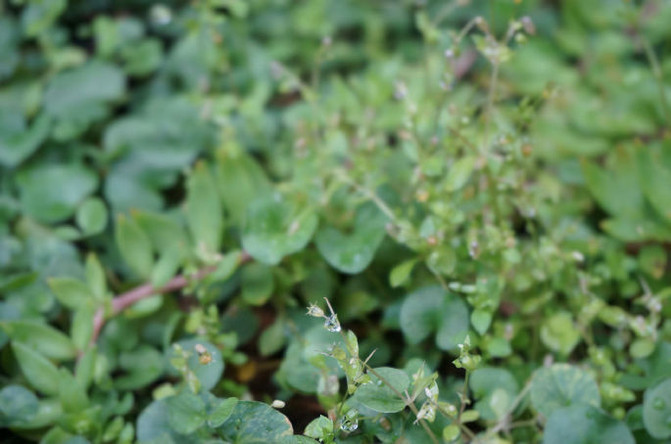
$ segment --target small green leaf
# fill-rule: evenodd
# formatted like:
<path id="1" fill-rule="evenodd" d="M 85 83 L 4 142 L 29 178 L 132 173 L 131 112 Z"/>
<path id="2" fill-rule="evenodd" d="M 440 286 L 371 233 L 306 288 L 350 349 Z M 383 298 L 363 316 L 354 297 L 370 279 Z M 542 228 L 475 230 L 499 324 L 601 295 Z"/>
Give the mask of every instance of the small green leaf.
<path id="1" fill-rule="evenodd" d="M 387 384 L 388 383 L 398 392 L 403 394 L 410 384 L 409 378 L 405 372 L 397 369 L 386 367 L 374 368 L 374 372 L 380 375 L 385 382 L 378 378 L 373 372 L 368 372 L 371 378 L 370 382 L 362 385 L 358 388 L 355 395 L 357 400 L 367 407 L 378 412 L 385 413 L 391 413 L 398 412 L 404 409 L 406 405 L 405 400 L 399 397 Z"/>
<path id="2" fill-rule="evenodd" d="M 488 420 L 499 420 L 511 405 L 519 390 L 518 383 L 509 371 L 501 368 L 483 367 L 475 370 L 471 375 L 469 382 L 470 387 L 478 401 L 475 405 L 475 409 L 479 412 L 481 418 Z"/>
<path id="3" fill-rule="evenodd" d="M 216 178 L 223 202 L 228 214 L 236 225 L 242 226 L 249 206 L 257 197 L 271 193 L 271 185 L 264 171 L 252 157 L 230 141 L 229 145 L 220 150 L 216 154 L 217 171 Z"/>
<path id="4" fill-rule="evenodd" d="M 463 187 L 470 177 L 475 165 L 476 158 L 473 156 L 467 156 L 456 161 L 449 170 L 445 183 L 446 190 L 450 192 L 456 191 Z"/>
<path id="5" fill-rule="evenodd" d="M 27 380 L 34 388 L 47 395 L 57 395 L 59 391 L 59 373 L 57 368 L 48 360 L 43 356 L 26 345 L 14 341 L 12 344 L 12 349 L 16 357 L 22 371 Z"/>
<path id="6" fill-rule="evenodd" d="M 150 276 L 154 263 L 151 243 L 144 231 L 131 219 L 129 219 L 122 215 L 118 215 L 115 233 L 117 245 L 122 256 L 132 271 L 141 277 L 147 278 Z"/>
<path id="7" fill-rule="evenodd" d="M 77 350 L 71 340 L 63 333 L 46 324 L 36 321 L 0 321 L 0 327 L 13 341 L 17 341 L 31 348 L 46 357 L 56 360 L 67 360 L 76 357 Z"/>
<path id="8" fill-rule="evenodd" d="M 216 428 L 225 422 L 232 413 L 234 408 L 238 401 L 238 399 L 234 397 L 229 397 L 218 404 L 210 414 L 207 419 L 208 425 L 211 427 Z"/>
<path id="9" fill-rule="evenodd" d="M 172 429 L 179 433 L 187 435 L 193 433 L 204 424 L 206 417 L 205 403 L 200 397 L 187 390 L 184 390 L 176 395 L 166 399 L 169 420 Z"/>
<path id="10" fill-rule="evenodd" d="M 556 410 L 562 407 L 582 404 L 600 407 L 600 396 L 597 384 L 590 374 L 576 367 L 566 364 L 555 364 L 550 367 L 542 368 L 536 371 L 532 380 L 530 395 L 532 404 L 537 411 L 548 417 Z"/>
<path id="11" fill-rule="evenodd" d="M 86 279 L 88 286 L 94 297 L 98 300 L 102 300 L 105 298 L 107 291 L 107 284 L 104 270 L 97 257 L 94 253 L 90 253 L 87 257 L 86 262 Z"/>
<path id="12" fill-rule="evenodd" d="M 491 323 L 493 315 L 491 311 L 483 309 L 475 309 L 471 314 L 471 323 L 476 331 L 482 336 L 488 329 Z"/>
<path id="13" fill-rule="evenodd" d="M 92 300 L 92 291 L 84 282 L 68 277 L 61 277 L 59 278 L 52 278 L 48 280 L 48 284 L 58 300 L 61 304 L 72 310 L 75 310 L 85 304 Z"/>
<path id="14" fill-rule="evenodd" d="M 24 387 L 17 385 L 7 385 L 0 392 L 0 427 L 9 426 L 29 421 L 34 417 L 37 412 L 39 407 L 38 400 L 34 393 Z"/>
<path id="15" fill-rule="evenodd" d="M 421 288 L 409 294 L 405 299 L 401 307 L 400 319 L 401 329 L 409 342 L 413 344 L 417 344 L 429 336 L 432 332 L 436 332 L 436 344 L 443 350 L 452 350 L 466 337 L 469 325 L 468 308 L 462 300 L 446 291 L 439 286 L 430 286 Z"/>
<path id="16" fill-rule="evenodd" d="M 365 204 L 358 209 L 353 224 L 353 233 L 346 234 L 332 227 L 324 227 L 317 233 L 315 240 L 319 251 L 329 264 L 339 271 L 349 274 L 355 274 L 361 272 L 371 263 L 377 250 L 386 234 L 385 226 L 386 222 L 386 216 L 372 204 Z"/>
<path id="17" fill-rule="evenodd" d="M 274 323 L 264 330 L 260 335 L 258 345 L 261 356 L 268 356 L 273 354 L 280 350 L 285 344 L 288 336 L 285 334 L 286 322 L 279 316 Z"/>
<path id="18" fill-rule="evenodd" d="M 598 408 L 591 405 L 582 404 L 556 409 L 548 419 L 543 436 L 542 444 L 590 444 L 597 443 L 632 444 L 636 443 L 631 433 L 625 424 L 608 415 Z"/>
<path id="19" fill-rule="evenodd" d="M 93 319 L 95 311 L 92 307 L 84 305 L 75 311 L 73 317 L 71 328 L 71 335 L 72 341 L 76 348 L 83 351 L 89 345 L 93 332 Z"/>
<path id="20" fill-rule="evenodd" d="M 108 214 L 107 209 L 103 201 L 96 197 L 92 197 L 85 200 L 79 207 L 76 214 L 76 223 L 85 235 L 94 235 L 102 232 L 107 225 L 108 219 Z"/>
<path id="21" fill-rule="evenodd" d="M 643 422 L 648 433 L 653 437 L 659 439 L 666 439 L 671 438 L 671 423 L 668 418 L 671 418 L 671 379 L 667 379 L 659 384 L 646 390 L 644 395 L 643 410 Z"/>
<path id="22" fill-rule="evenodd" d="M 184 350 L 190 352 L 191 354 L 187 362 L 188 367 L 197 377 L 201 384 L 201 388 L 206 391 L 212 389 L 219 381 L 224 369 L 224 362 L 221 353 L 217 347 L 206 341 L 193 338 L 177 342 Z M 208 363 L 204 364 L 199 361 L 198 354 L 195 350 L 195 344 L 201 344 L 210 353 L 212 360 Z M 174 356 L 174 352 L 171 348 L 169 352 L 169 356 Z"/>
<path id="23" fill-rule="evenodd" d="M 455 441 L 460 435 L 460 430 L 459 426 L 452 424 L 453 425 L 446 426 L 443 430 L 443 431 L 442 435 L 444 440 L 449 443 Z"/>
<path id="24" fill-rule="evenodd" d="M 242 237 L 242 243 L 245 250 L 259 262 L 269 265 L 277 265 L 283 257 L 299 251 L 305 247 L 312 237 L 318 223 L 318 217 L 311 211 L 302 210 L 277 193 L 271 196 L 255 200 L 250 204 Z"/>
<path id="25" fill-rule="evenodd" d="M 390 273 L 389 278 L 389 282 L 391 286 L 395 288 L 400 286 L 407 282 L 411 274 L 413 269 L 417 262 L 417 259 L 411 259 L 405 261 L 398 265 L 394 267 Z"/>
<path id="26" fill-rule="evenodd" d="M 22 170 L 17 177 L 19 188 L 21 205 L 26 213 L 41 222 L 48 223 L 62 222 L 72 216 L 79 205 L 86 197 L 94 191 L 98 183 L 97 176 L 91 171 L 83 166 L 76 164 L 65 164 L 61 165 L 49 163 Z"/>
<path id="27" fill-rule="evenodd" d="M 199 162 L 189 176 L 187 182 L 187 195 L 185 205 L 186 217 L 191 234 L 196 243 L 197 251 L 203 250 L 209 253 L 219 252 L 223 231 L 223 211 L 220 197 L 219 197 L 214 179 L 205 163 Z"/>
<path id="28" fill-rule="evenodd" d="M 545 320 L 541 326 L 540 335 L 542 342 L 551 350 L 559 353 L 563 355 L 568 355 L 578 343 L 580 339 L 580 335 L 575 327 L 571 314 L 565 311 L 560 311 Z"/>
<path id="29" fill-rule="evenodd" d="M 228 418 L 219 428 L 220 435 L 225 440 L 239 444 L 257 444 L 279 442 L 285 436 L 293 435 L 293 428 L 288 418 L 268 405 L 260 402 L 250 401 L 239 401 L 235 406 L 232 413 Z"/>
<path id="30" fill-rule="evenodd" d="M 175 275 L 180 266 L 181 266 L 182 258 L 179 250 L 175 249 L 176 250 L 166 250 L 162 252 L 151 273 L 151 283 L 154 288 L 161 288 L 171 280 Z"/>
<path id="31" fill-rule="evenodd" d="M 78 412 L 84 409 L 88 406 L 88 398 L 86 392 L 79 384 L 72 374 L 67 370 L 62 367 L 59 371 L 58 383 L 59 389 L 59 398 L 65 412 Z"/>
<path id="32" fill-rule="evenodd" d="M 136 428 L 138 433 L 136 437 L 138 442 L 167 443 L 179 443 L 181 437 L 172 428 L 170 423 L 167 403 L 167 399 L 161 399 L 152 402 L 138 415 Z"/>
<path id="33" fill-rule="evenodd" d="M 274 288 L 273 269 L 265 264 L 253 263 L 242 268 L 241 275 L 241 279 L 242 297 L 244 301 L 252 305 L 264 305 L 272 295 Z"/>
<path id="34" fill-rule="evenodd" d="M 311 421 L 305 428 L 304 435 L 313 438 L 323 441 L 328 438 L 333 436 L 334 425 L 332 420 L 322 415 L 319 416 L 319 417 Z"/>

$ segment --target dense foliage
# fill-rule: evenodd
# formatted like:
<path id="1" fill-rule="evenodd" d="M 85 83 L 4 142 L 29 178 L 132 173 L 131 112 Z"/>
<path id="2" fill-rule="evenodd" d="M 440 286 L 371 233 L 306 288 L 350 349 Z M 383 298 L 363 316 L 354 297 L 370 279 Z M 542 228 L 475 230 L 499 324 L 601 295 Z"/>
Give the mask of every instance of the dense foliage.
<path id="1" fill-rule="evenodd" d="M 668 259 L 671 225 L 671 3 L 664 0 L 469 1 L 405 0 L 208 0 L 156 3 L 139 0 L 13 0 L 0 5 L 0 431 L 4 442 L 80 443 L 562 443 L 663 443 L 671 439 L 671 280 Z"/>

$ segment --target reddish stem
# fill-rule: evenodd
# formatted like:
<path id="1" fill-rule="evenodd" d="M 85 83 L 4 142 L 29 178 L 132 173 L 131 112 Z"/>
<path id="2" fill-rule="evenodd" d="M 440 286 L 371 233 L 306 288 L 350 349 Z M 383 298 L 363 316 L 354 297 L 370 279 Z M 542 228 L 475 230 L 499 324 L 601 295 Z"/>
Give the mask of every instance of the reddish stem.
<path id="1" fill-rule="evenodd" d="M 201 280 L 216 270 L 217 266 L 209 266 L 201 269 L 191 276 L 177 275 L 160 288 L 154 288 L 151 283 L 144 284 L 132 289 L 113 298 L 111 302 L 111 311 L 110 316 L 115 316 L 134 304 L 139 301 L 155 295 L 167 293 L 179 290 L 185 287 L 191 282 Z M 91 340 L 91 345 L 96 342 L 106 321 L 105 312 L 104 307 L 100 307 L 96 312 L 93 319 L 93 332 Z M 251 260 L 251 256 L 247 252 L 242 252 L 238 263 L 243 264 Z"/>

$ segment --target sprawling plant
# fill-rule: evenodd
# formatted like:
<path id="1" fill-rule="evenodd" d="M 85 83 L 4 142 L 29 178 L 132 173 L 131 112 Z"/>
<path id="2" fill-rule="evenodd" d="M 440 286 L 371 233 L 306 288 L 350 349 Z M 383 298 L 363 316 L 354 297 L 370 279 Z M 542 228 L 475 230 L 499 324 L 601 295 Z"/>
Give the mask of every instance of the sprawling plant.
<path id="1" fill-rule="evenodd" d="M 628 2 L 609 0 L 546 2 L 393 2 L 225 0 L 163 3 L 18 1 L 0 7 L 0 369 L 0 426 L 9 429 L 8 442 L 79 443 L 472 443 L 655 443 L 671 439 L 671 324 L 664 319 L 669 313 L 668 243 L 671 238 L 671 60 L 663 56 L 670 43 L 671 5 L 664 1 Z"/>

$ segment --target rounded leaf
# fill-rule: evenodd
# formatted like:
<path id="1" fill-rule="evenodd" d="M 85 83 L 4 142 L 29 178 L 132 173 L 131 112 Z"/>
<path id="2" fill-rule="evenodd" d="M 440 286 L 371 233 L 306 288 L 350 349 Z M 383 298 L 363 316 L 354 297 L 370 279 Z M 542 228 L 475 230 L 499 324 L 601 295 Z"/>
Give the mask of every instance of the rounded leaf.
<path id="1" fill-rule="evenodd" d="M 286 416 L 264 403 L 252 401 L 239 401 L 228 418 L 219 428 L 220 436 L 224 439 L 239 444 L 262 444 L 279 442 L 285 436 L 289 436 L 293 434 L 293 428 Z"/>
<path id="2" fill-rule="evenodd" d="M 659 384 L 646 390 L 644 395 L 643 412 L 643 422 L 648 433 L 653 437 L 659 439 L 666 439 L 671 437 L 671 379 L 667 379 Z"/>
<path id="3" fill-rule="evenodd" d="M 532 380 L 530 395 L 534 408 L 542 414 L 548 417 L 557 409 L 564 407 L 582 404 L 600 407 L 600 399 L 599 390 L 596 382 L 590 374 L 576 367 L 565 364 L 555 364 L 550 367 L 537 370 Z"/>
<path id="4" fill-rule="evenodd" d="M 555 411 L 549 418 L 544 431 L 543 444 L 596 444 L 600 443 L 617 444 L 637 444 L 632 435 L 624 423 L 615 419 L 594 406 L 582 404 L 561 408 Z"/>

